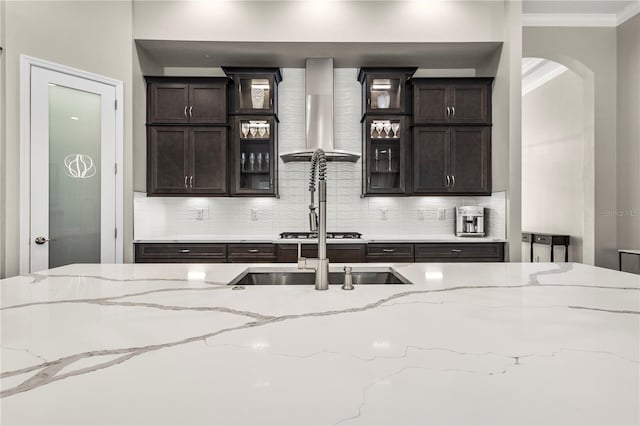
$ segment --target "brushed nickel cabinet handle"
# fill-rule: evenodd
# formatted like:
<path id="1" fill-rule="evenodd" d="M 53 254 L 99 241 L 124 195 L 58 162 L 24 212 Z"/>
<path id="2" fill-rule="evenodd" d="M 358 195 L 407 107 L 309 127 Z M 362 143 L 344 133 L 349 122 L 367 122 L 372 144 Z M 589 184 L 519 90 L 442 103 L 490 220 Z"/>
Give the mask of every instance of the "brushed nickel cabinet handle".
<path id="1" fill-rule="evenodd" d="M 179 253 L 187 254 L 190 253 L 190 250 L 188 249 L 181 249 L 180 248 Z"/>
<path id="2" fill-rule="evenodd" d="M 193 176 L 190 176 L 190 188 L 193 189 Z"/>
<path id="3" fill-rule="evenodd" d="M 454 187 L 455 185 L 455 175 L 451 175 L 452 182 L 451 186 Z"/>
<path id="4" fill-rule="evenodd" d="M 452 106 L 451 109 L 453 119 L 455 116 L 455 107 Z"/>
<path id="5" fill-rule="evenodd" d="M 462 250 L 460 249 L 451 249 L 451 252 L 454 253 L 462 253 Z"/>
<path id="6" fill-rule="evenodd" d="M 446 117 L 449 118 L 451 114 L 450 106 L 449 108 L 447 105 L 446 110 Z"/>
<path id="7" fill-rule="evenodd" d="M 251 253 L 258 253 L 259 251 L 259 249 L 248 249 L 248 252 Z"/>
<path id="8" fill-rule="evenodd" d="M 188 118 L 187 114 L 188 106 L 185 106 L 184 109 L 184 114 L 185 118 Z"/>
<path id="9" fill-rule="evenodd" d="M 447 189 L 450 185 L 450 177 L 448 174 L 446 177 L 446 187 Z"/>
<path id="10" fill-rule="evenodd" d="M 189 109 L 189 117 L 192 117 L 192 114 L 193 106 L 190 106 Z"/>
<path id="11" fill-rule="evenodd" d="M 185 189 L 188 189 L 188 176 L 185 176 L 184 181 L 184 185 Z"/>
<path id="12" fill-rule="evenodd" d="M 395 249 L 391 249 L 383 248 L 383 250 L 382 251 L 386 253 L 391 253 L 395 252 Z"/>

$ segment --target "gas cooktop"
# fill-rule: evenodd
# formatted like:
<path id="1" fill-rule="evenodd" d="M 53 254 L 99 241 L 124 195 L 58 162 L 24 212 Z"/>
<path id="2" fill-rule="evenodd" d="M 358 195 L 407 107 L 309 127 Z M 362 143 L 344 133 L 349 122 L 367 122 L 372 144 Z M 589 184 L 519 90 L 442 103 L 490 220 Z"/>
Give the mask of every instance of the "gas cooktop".
<path id="1" fill-rule="evenodd" d="M 318 232 L 284 232 L 280 234 L 280 238 L 285 239 L 313 239 L 318 238 Z M 357 232 L 327 232 L 327 239 L 357 239 L 361 238 L 361 234 Z"/>

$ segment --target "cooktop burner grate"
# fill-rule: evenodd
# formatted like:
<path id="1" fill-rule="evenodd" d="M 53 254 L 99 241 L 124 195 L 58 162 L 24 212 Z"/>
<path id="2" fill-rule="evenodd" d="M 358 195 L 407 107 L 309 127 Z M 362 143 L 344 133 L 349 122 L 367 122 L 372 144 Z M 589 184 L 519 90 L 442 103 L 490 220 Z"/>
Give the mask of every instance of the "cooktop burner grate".
<path id="1" fill-rule="evenodd" d="M 317 232 L 284 232 L 280 234 L 280 238 L 285 239 L 314 239 L 318 237 Z M 327 232 L 327 239 L 358 239 L 362 237 L 361 233 L 355 232 Z"/>

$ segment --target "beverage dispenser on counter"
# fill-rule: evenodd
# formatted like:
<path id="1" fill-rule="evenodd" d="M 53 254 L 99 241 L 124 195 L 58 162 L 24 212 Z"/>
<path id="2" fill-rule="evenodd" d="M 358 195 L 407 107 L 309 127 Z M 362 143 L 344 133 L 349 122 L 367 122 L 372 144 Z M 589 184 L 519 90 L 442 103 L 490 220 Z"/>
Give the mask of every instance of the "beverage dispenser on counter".
<path id="1" fill-rule="evenodd" d="M 484 219 L 484 208 L 479 206 L 461 206 L 456 208 L 456 213 L 455 230 L 456 236 L 465 237 L 481 237 L 485 236 Z"/>

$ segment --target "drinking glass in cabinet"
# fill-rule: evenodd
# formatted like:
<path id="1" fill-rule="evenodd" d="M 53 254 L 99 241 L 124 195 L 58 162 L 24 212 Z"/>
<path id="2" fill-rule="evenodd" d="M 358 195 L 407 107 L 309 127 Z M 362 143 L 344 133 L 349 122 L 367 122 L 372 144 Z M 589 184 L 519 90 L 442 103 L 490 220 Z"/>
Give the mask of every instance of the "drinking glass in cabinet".
<path id="1" fill-rule="evenodd" d="M 255 157 L 254 153 L 250 153 L 249 157 L 249 161 L 250 171 L 254 171 L 255 161 Z"/>
<path id="2" fill-rule="evenodd" d="M 242 152 L 241 155 L 241 160 L 240 158 L 241 164 L 241 170 L 244 171 L 245 169 L 245 167 L 246 157 L 244 152 Z"/>
<path id="3" fill-rule="evenodd" d="M 400 126 L 400 124 L 396 122 L 392 123 L 391 124 L 391 130 L 392 130 L 394 134 L 393 136 L 394 138 L 398 138 L 398 133 Z"/>
<path id="4" fill-rule="evenodd" d="M 253 123 L 250 123 L 249 128 L 250 133 L 252 138 L 255 138 L 257 133 L 257 125 Z"/>
<path id="5" fill-rule="evenodd" d="M 262 153 L 258 153 L 256 157 L 257 161 L 257 165 L 258 171 L 262 171 Z"/>
<path id="6" fill-rule="evenodd" d="M 269 157 L 270 157 L 268 152 L 266 152 L 264 156 L 266 169 L 268 172 L 270 164 L 269 163 Z"/>
<path id="7" fill-rule="evenodd" d="M 387 121 L 383 123 L 383 127 L 385 134 L 385 138 L 389 138 L 390 137 L 389 133 L 391 129 L 391 123 L 388 121 Z"/>
<path id="8" fill-rule="evenodd" d="M 241 125 L 241 131 L 243 135 L 244 139 L 248 137 L 250 125 L 246 122 L 242 122 Z"/>
<path id="9" fill-rule="evenodd" d="M 377 133 L 377 137 L 380 138 L 382 137 L 382 133 L 384 126 L 383 122 L 381 121 L 374 121 L 375 128 Z"/>

